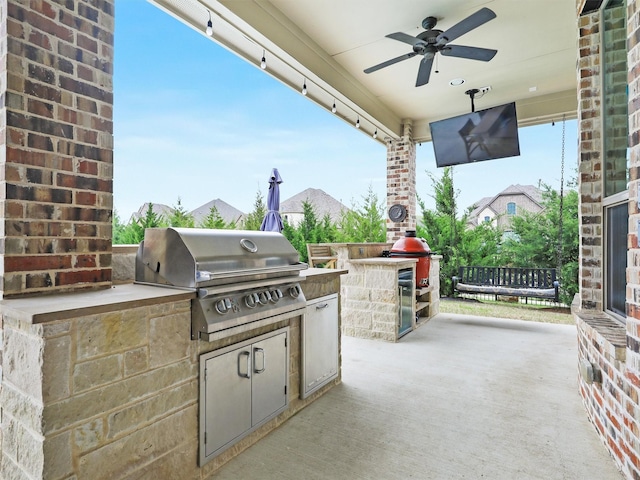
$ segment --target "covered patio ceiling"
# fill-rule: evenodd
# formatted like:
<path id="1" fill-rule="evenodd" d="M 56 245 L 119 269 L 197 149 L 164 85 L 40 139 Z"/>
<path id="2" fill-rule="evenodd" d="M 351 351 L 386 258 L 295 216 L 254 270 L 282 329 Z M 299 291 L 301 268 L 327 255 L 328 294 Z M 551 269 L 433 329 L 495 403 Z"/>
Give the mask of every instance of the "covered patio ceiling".
<path id="1" fill-rule="evenodd" d="M 204 35 L 210 17 L 213 31 L 212 40 L 260 68 L 262 56 L 266 61 L 265 72 L 299 92 L 306 82 L 308 98 L 329 111 L 336 105 L 336 115 L 355 126 L 359 118 L 361 130 L 371 136 L 377 131 L 377 141 L 396 139 L 402 134 L 404 119 L 413 121 L 413 138 L 419 142 L 430 140 L 429 122 L 466 113 L 471 110 L 471 101 L 465 90 L 490 87 L 490 91 L 475 97 L 475 110 L 516 101 L 519 127 L 547 123 L 553 120 L 576 117 L 577 14 L 575 0 L 428 0 L 149 0 Z M 432 16 L 437 19 L 436 29 L 445 31 L 485 6 L 497 14 L 495 18 L 452 41 L 450 45 L 463 45 L 497 50 L 495 57 L 487 62 L 436 54 L 429 83 L 416 88 L 416 77 L 422 56 L 418 55 L 369 74 L 364 74 L 364 69 L 412 51 L 413 46 L 384 36 L 399 31 L 414 37 L 425 30 L 421 24 L 425 17 Z M 463 78 L 463 85 L 451 86 L 450 81 Z"/>

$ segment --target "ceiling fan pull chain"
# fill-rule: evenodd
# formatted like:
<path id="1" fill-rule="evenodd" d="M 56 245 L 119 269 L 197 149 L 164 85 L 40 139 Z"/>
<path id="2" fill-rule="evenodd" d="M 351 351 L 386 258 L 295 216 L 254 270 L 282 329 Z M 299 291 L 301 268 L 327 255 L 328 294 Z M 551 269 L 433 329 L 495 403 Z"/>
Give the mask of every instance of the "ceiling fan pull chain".
<path id="1" fill-rule="evenodd" d="M 435 68 L 434 73 L 439 73 L 438 64 L 438 57 L 436 54 L 435 59 Z"/>

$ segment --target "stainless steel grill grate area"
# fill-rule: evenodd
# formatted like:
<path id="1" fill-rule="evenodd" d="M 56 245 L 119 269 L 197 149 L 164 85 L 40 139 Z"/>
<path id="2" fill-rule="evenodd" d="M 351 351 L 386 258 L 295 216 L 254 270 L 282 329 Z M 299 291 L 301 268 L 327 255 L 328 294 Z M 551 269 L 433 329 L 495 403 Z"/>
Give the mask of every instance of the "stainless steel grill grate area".
<path id="1" fill-rule="evenodd" d="M 282 234 L 274 232 L 177 228 L 155 228 L 146 230 L 144 240 L 140 245 L 136 259 L 136 282 L 160 286 L 193 290 L 198 296 L 192 302 L 192 338 L 210 340 L 214 333 L 256 321 L 267 322 L 270 318 L 276 321 L 280 316 L 304 309 L 306 301 L 300 287 L 300 272 L 307 268 L 307 264 L 300 262 L 298 253 Z"/>

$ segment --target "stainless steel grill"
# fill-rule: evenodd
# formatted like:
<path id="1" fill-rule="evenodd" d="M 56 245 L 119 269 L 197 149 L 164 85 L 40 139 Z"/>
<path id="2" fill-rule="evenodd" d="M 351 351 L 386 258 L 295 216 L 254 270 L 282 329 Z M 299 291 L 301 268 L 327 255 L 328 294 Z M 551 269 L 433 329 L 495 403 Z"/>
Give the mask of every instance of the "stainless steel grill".
<path id="1" fill-rule="evenodd" d="M 280 316 L 303 310 L 307 303 L 300 287 L 300 271 L 307 268 L 307 264 L 300 262 L 298 253 L 283 235 L 275 232 L 174 228 L 154 228 L 146 230 L 144 240 L 140 245 L 136 259 L 136 283 L 140 283 L 192 290 L 197 293 L 197 298 L 192 301 L 192 339 L 212 340 L 215 333 L 260 320 L 262 325 L 270 320 L 277 321 Z"/>

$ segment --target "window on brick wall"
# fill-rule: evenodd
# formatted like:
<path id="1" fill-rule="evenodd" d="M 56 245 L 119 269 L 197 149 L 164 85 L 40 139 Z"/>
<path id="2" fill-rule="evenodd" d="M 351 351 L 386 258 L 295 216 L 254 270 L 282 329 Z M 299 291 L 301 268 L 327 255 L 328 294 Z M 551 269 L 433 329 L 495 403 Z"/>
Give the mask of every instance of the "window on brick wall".
<path id="1" fill-rule="evenodd" d="M 606 255 L 605 262 L 606 282 L 605 303 L 607 310 L 621 317 L 625 317 L 626 289 L 626 264 L 627 256 L 628 208 L 627 201 L 605 207 L 605 228 L 606 234 L 605 243 Z"/>
<path id="2" fill-rule="evenodd" d="M 604 193 L 603 204 L 604 230 L 604 271 L 603 280 L 605 309 L 621 321 L 625 320 L 628 214 L 629 164 L 628 141 L 627 47 L 626 9 L 624 0 L 611 0 L 602 3 L 602 31 L 601 52 L 603 94 L 602 98 L 603 138 Z"/>

